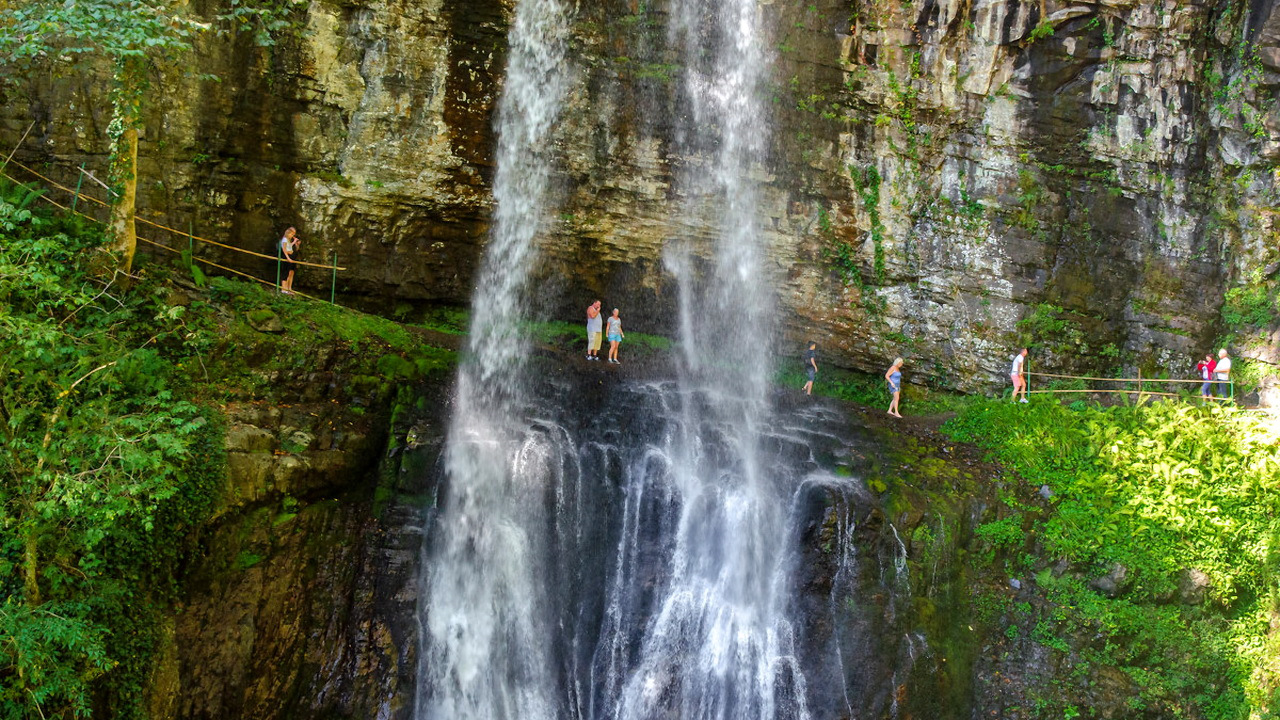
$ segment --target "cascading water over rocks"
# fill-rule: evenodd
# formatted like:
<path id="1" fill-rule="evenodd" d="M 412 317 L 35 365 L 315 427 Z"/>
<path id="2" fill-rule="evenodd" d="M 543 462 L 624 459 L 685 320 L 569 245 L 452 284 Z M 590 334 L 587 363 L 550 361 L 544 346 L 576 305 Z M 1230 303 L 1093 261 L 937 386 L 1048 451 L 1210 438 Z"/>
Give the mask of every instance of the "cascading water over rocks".
<path id="1" fill-rule="evenodd" d="M 677 150 L 690 159 L 679 186 L 689 213 L 705 215 L 724 230 L 708 248 L 671 242 L 667 266 L 680 291 L 680 359 L 675 380 L 645 384 L 626 381 L 584 422 L 571 388 L 530 382 L 520 331 L 541 220 L 551 211 L 552 125 L 569 80 L 563 52 L 568 8 L 551 0 L 525 0 L 517 7 L 507 84 L 500 108 L 494 231 L 474 303 L 471 355 L 460 371 L 458 397 L 446 458 L 447 485 L 424 555 L 419 717 L 445 720 L 504 718 L 810 718 L 791 593 L 801 496 L 811 487 L 837 481 L 816 471 L 799 416 L 779 417 L 770 403 L 774 309 L 755 189 L 770 135 L 762 88 L 770 60 L 763 13 L 756 0 L 678 0 L 670 7 L 668 40 L 684 60 L 679 102 L 686 109 Z M 695 256 L 712 258 L 707 272 L 695 272 Z"/>

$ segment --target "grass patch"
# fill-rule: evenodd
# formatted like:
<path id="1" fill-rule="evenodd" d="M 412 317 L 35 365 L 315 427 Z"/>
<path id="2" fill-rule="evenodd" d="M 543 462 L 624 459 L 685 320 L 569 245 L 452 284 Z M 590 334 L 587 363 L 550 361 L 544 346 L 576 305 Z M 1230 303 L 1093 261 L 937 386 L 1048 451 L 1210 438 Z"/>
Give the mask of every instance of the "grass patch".
<path id="1" fill-rule="evenodd" d="M 819 359 L 819 371 L 813 386 L 813 394 L 868 406 L 887 407 L 892 397 L 884 377 L 823 364 Z M 923 416 L 959 410 L 970 402 L 970 396 L 919 386 L 904 384 L 900 406 L 902 414 Z M 777 385 L 791 389 L 802 388 L 807 378 L 800 358 L 784 358 L 781 363 L 784 368 L 777 373 L 775 381 Z"/>
<path id="2" fill-rule="evenodd" d="M 439 332 L 454 335 L 467 335 L 469 320 L 469 313 L 467 309 L 454 307 L 442 307 L 429 309 L 424 315 L 419 323 L 422 327 Z"/>
<path id="3" fill-rule="evenodd" d="M 193 383 L 208 386 L 215 394 L 247 389 L 256 392 L 264 391 L 273 374 L 289 375 L 341 366 L 348 375 L 363 377 L 365 382 L 414 380 L 455 367 L 458 355 L 450 350 L 431 346 L 408 326 L 381 317 L 330 304 L 282 295 L 258 284 L 220 277 L 210 279 L 208 300 L 197 300 L 191 303 L 191 323 L 201 329 L 204 345 L 202 363 L 187 366 Z M 225 317 L 229 308 L 235 317 L 276 314 L 286 329 L 282 334 L 270 336 L 254 331 L 247 323 Z"/>
<path id="4" fill-rule="evenodd" d="M 586 343 L 585 323 L 571 323 L 563 321 L 545 321 L 543 322 L 530 322 L 525 325 L 527 331 L 536 342 L 547 345 L 585 349 Z M 675 346 L 672 340 L 663 336 L 627 331 L 624 324 L 625 336 L 620 347 L 620 358 L 622 352 L 636 353 L 645 357 L 672 350 Z M 602 341 L 601 353 L 608 353 L 608 339 Z"/>

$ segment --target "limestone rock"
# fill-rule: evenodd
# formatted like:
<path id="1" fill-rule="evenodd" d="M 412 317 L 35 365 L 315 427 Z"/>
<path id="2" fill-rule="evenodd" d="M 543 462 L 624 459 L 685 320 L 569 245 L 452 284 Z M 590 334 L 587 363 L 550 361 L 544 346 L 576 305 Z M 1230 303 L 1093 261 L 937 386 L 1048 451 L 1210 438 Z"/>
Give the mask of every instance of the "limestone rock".
<path id="1" fill-rule="evenodd" d="M 1090 587 L 1111 598 L 1121 595 L 1131 582 L 1128 578 L 1128 569 L 1120 563 L 1115 563 L 1107 574 L 1097 578 L 1090 582 Z"/>
<path id="2" fill-rule="evenodd" d="M 1211 584 L 1209 577 L 1203 572 L 1197 569 L 1191 569 L 1183 572 L 1179 582 L 1178 593 L 1182 602 L 1189 605 L 1199 605 L 1204 601 Z"/>
<path id="3" fill-rule="evenodd" d="M 1268 1 L 1227 17 L 1200 1 L 1084 3 L 1078 1 L 881 3 L 818 0 L 768 3 L 777 81 L 764 89 L 775 101 L 757 208 L 769 250 L 762 291 L 777 294 L 785 349 L 816 337 L 833 364 L 875 371 L 886 358 L 910 352 L 915 382 L 985 390 L 1002 384 L 1006 356 L 1023 335 L 1036 340 L 1035 367 L 1095 374 L 1123 362 L 1155 364 L 1175 376 L 1217 335 L 1222 296 L 1271 258 L 1280 118 L 1274 101 L 1280 44 L 1280 8 Z M 359 1 L 305 4 L 302 30 L 269 50 L 208 35 L 164 83 L 167 102 L 151 105 L 140 152 L 142 214 L 194 219 L 198 233 L 268 255 L 283 226 L 299 225 L 303 261 L 340 260 L 339 290 L 386 301 L 467 302 L 492 210 L 492 112 L 503 81 L 508 0 Z M 556 134 L 558 206 L 546 223 L 539 266 L 541 304 L 575 318 L 586 293 L 646 309 L 631 326 L 660 333 L 676 327 L 675 290 L 665 264 L 669 247 L 687 246 L 700 266 L 708 265 L 719 228 L 717 209 L 681 195 L 681 174 L 707 160 L 674 136 L 666 119 L 681 111 L 681 72 L 664 53 L 663 13 L 625 2 L 582 3 L 574 19 L 571 62 L 578 68 Z M 36 83 L 0 106 L 0 141 L 12 147 L 33 118 L 38 126 L 18 154 L 71 181 L 79 161 L 104 171 L 110 151 L 99 120 L 108 89 L 69 81 Z M 272 280 L 275 264 L 208 246 L 202 256 Z M 1252 38 L 1266 72 L 1258 76 L 1234 61 L 1239 38 Z M 329 272 L 303 267 L 299 287 L 328 287 Z M 218 75 L 222 83 L 190 82 L 196 72 Z M 1227 100 L 1204 102 L 1225 85 Z"/>

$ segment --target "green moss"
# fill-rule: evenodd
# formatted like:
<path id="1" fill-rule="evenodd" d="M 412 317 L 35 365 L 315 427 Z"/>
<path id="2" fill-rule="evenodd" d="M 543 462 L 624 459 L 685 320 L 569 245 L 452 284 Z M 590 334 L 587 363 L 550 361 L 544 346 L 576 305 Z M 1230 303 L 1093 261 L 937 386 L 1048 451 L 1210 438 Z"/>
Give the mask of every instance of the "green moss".
<path id="1" fill-rule="evenodd" d="M 246 550 L 239 553 L 234 560 L 234 569 L 241 571 L 246 570 L 255 566 L 262 562 L 266 558 L 262 555 L 258 554 Z"/>
<path id="2" fill-rule="evenodd" d="M 247 319 L 254 323 L 262 323 L 270 320 L 277 316 L 274 312 L 268 309 L 249 310 L 246 314 Z"/>

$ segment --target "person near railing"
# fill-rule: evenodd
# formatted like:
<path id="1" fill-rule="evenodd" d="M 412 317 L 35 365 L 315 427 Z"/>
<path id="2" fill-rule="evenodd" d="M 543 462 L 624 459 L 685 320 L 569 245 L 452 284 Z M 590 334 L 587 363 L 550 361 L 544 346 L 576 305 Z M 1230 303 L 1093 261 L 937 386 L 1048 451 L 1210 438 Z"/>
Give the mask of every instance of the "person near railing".
<path id="1" fill-rule="evenodd" d="M 1199 376 L 1203 382 L 1201 389 L 1201 397 L 1205 399 L 1211 399 L 1216 362 L 1212 354 L 1206 354 L 1201 362 L 1197 364 L 1196 368 Z"/>
<path id="2" fill-rule="evenodd" d="M 288 227 L 280 241 L 280 252 L 282 267 L 285 276 L 281 283 L 281 292 L 288 294 L 293 294 L 293 282 L 297 266 L 294 260 L 293 254 L 301 244 L 300 238 L 296 237 L 296 228 Z"/>
<path id="3" fill-rule="evenodd" d="M 1219 358 L 1216 364 L 1213 372 L 1218 385 L 1218 395 L 1223 398 L 1227 398 L 1231 394 L 1230 381 L 1230 374 L 1232 367 L 1232 362 L 1227 350 L 1224 348 L 1219 350 Z"/>
<path id="4" fill-rule="evenodd" d="M 1011 368 L 1010 377 L 1013 384 L 1013 392 L 1012 399 L 1015 403 L 1019 401 L 1018 394 L 1022 394 L 1020 402 L 1024 403 L 1028 402 L 1027 397 L 1027 388 L 1024 374 L 1025 370 L 1025 360 L 1028 353 L 1028 349 L 1023 347 L 1013 358 L 1013 362 Z"/>

